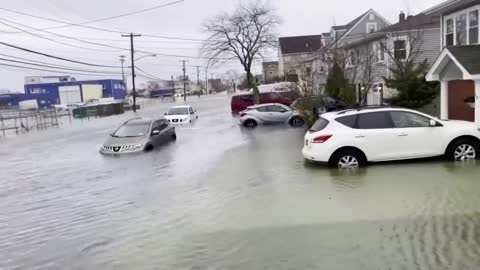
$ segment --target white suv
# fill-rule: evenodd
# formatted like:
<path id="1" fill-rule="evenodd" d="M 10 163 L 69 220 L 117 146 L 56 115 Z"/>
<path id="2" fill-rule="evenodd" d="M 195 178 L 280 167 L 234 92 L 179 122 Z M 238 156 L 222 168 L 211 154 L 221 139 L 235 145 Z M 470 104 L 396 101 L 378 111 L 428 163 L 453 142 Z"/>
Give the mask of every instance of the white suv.
<path id="1" fill-rule="evenodd" d="M 307 160 L 328 163 L 331 167 L 348 168 L 362 166 L 369 162 L 376 162 L 432 157 L 445 155 L 449 160 L 471 160 L 480 158 L 480 131 L 474 123 L 462 121 L 446 121 L 437 119 L 417 111 L 401 108 L 385 107 L 367 108 L 346 110 L 338 112 L 325 113 L 306 134 L 302 153 Z"/>

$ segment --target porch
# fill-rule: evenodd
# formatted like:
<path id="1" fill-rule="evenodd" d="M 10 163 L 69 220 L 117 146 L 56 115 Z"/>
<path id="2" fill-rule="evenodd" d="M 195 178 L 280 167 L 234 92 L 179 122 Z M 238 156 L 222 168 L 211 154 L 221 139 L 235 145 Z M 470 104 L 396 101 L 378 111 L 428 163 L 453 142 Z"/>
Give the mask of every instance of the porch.
<path id="1" fill-rule="evenodd" d="M 480 45 L 474 46 L 467 46 L 449 47 L 445 48 L 435 61 L 425 78 L 429 81 L 440 81 L 440 119 L 453 119 L 474 121 L 480 129 Z M 474 96 L 474 105 L 473 112 L 468 113 L 469 108 L 467 104 L 463 102 L 463 99 L 469 96 Z"/>

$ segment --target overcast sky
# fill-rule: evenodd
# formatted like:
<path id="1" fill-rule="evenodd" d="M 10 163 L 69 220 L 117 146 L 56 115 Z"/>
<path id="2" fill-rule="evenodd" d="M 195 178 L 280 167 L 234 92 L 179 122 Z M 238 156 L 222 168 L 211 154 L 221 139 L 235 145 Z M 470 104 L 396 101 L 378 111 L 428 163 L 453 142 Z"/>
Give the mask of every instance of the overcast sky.
<path id="1" fill-rule="evenodd" d="M 71 26 L 63 28 L 48 30 L 52 34 L 33 30 L 61 26 L 62 24 L 0 10 L 0 41 L 58 56 L 86 62 L 104 65 L 119 65 L 119 55 L 128 55 L 129 51 L 93 45 L 63 38 L 53 35 L 58 34 L 79 38 L 90 42 L 105 43 L 114 47 L 129 48 L 129 40 L 117 34 Z M 281 36 L 320 34 L 328 31 L 333 24 L 345 24 L 369 9 L 374 9 L 392 23 L 397 23 L 399 11 L 404 11 L 408 14 L 415 14 L 443 1 L 441 0 L 422 0 L 418 1 L 408 0 L 387 1 L 383 0 L 337 0 L 333 1 L 315 0 L 270 0 L 269 4 L 275 8 L 278 15 L 282 18 L 283 22 L 279 30 Z M 225 11 L 232 11 L 240 0 L 186 0 L 177 4 L 143 13 L 88 25 L 122 31 L 161 36 L 197 39 L 206 38 L 201 29 L 201 24 L 210 17 Z M 1 7 L 62 21 L 77 23 L 113 16 L 172 2 L 176 0 L 83 0 L 79 1 L 67 0 L 3 0 Z M 161 54 L 184 56 L 199 56 L 199 42 L 147 37 L 140 37 L 135 40 L 136 48 Z M 154 76 L 167 79 L 172 75 L 177 76 L 181 74 L 181 62 L 184 58 L 159 55 L 155 57 L 147 57 L 137 62 L 138 66 Z M 16 69 L 12 67 L 0 66 L 0 89 L 6 88 L 18 92 L 23 91 L 24 76 L 55 75 L 49 72 Z M 9 58 L 4 55 L 20 57 L 33 60 L 84 69 L 118 73 L 120 69 L 89 67 L 33 55 L 0 45 L 1 52 L 0 58 Z M 196 65 L 205 66 L 206 60 L 187 57 L 187 74 L 196 79 Z M 220 74 L 228 69 L 239 69 L 237 63 L 230 63 L 211 71 Z M 107 78 L 103 76 L 88 77 L 76 75 L 76 79 L 95 78 Z M 13 27 L 34 32 L 35 36 L 21 32 Z M 51 39 L 72 45 L 59 44 L 45 38 Z M 255 71 L 260 72 L 260 65 L 256 64 Z M 202 68 L 201 73 L 202 78 L 206 75 Z M 146 80 L 139 78 L 141 83 Z M 3 65 L 8 62 L 0 61 Z M 9 62 L 14 65 L 22 64 Z"/>

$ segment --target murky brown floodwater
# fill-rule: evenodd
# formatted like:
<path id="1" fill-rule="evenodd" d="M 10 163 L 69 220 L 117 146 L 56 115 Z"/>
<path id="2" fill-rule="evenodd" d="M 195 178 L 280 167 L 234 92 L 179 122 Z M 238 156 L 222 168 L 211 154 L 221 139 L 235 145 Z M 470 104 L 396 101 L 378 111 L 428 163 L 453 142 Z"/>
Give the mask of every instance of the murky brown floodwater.
<path id="1" fill-rule="evenodd" d="M 229 114 L 228 102 L 225 96 L 191 101 L 199 110 L 200 119 L 193 127 L 178 129 L 178 141 L 148 154 L 117 158 L 103 157 L 96 152 L 108 133 L 133 114 L 93 120 L 68 122 L 58 128 L 0 139 L 0 269 L 319 269 L 478 269 L 480 262 L 480 164 L 458 164 L 439 161 L 376 165 L 357 172 L 344 173 L 304 163 L 300 152 L 304 130 L 279 127 L 264 127 L 252 131 L 239 128 Z M 165 104 L 142 110 L 141 115 L 162 115 L 169 105 Z"/>

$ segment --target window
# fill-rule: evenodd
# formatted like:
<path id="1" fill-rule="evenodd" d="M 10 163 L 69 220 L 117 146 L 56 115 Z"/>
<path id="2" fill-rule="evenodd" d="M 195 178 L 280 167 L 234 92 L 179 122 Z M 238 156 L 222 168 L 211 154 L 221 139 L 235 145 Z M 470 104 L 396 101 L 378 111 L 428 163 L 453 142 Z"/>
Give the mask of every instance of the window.
<path id="1" fill-rule="evenodd" d="M 421 115 L 413 113 L 407 112 L 393 111 L 395 112 L 390 112 L 391 117 L 395 128 L 408 128 L 429 127 L 430 125 L 430 119 Z"/>
<path id="2" fill-rule="evenodd" d="M 467 41 L 467 37 L 466 36 L 467 32 L 466 25 L 466 14 L 462 14 L 458 16 L 457 16 L 455 20 L 456 41 L 456 44 L 457 46 L 462 45 L 466 45 Z"/>
<path id="3" fill-rule="evenodd" d="M 240 100 L 244 102 L 253 102 L 253 95 L 242 95 L 244 96 L 240 96 Z"/>
<path id="4" fill-rule="evenodd" d="M 393 128 L 393 125 L 388 113 L 386 112 L 375 112 L 371 113 L 367 113 L 361 114 L 358 117 L 358 123 L 357 125 L 359 129 L 384 129 Z"/>
<path id="5" fill-rule="evenodd" d="M 406 40 L 395 40 L 394 43 L 394 58 L 398 60 L 405 60 L 407 57 Z"/>
<path id="6" fill-rule="evenodd" d="M 156 129 L 160 131 L 161 131 L 168 127 L 167 121 L 166 123 L 164 120 L 160 120 L 158 121 L 154 124 L 154 127 L 157 127 L 153 129 Z"/>
<path id="7" fill-rule="evenodd" d="M 375 19 L 375 15 L 373 14 L 369 14 L 369 20 L 374 20 Z"/>
<path id="8" fill-rule="evenodd" d="M 356 123 L 357 117 L 356 115 L 351 115 L 353 116 L 347 116 L 341 117 L 336 119 L 336 121 L 348 127 L 353 128 L 354 128 Z"/>
<path id="9" fill-rule="evenodd" d="M 454 26 L 453 21 L 452 19 L 448 19 L 446 22 L 446 46 L 453 46 L 454 44 Z"/>
<path id="10" fill-rule="evenodd" d="M 267 112 L 267 110 L 268 106 L 260 106 L 262 107 L 257 107 L 256 110 L 260 112 Z"/>
<path id="11" fill-rule="evenodd" d="M 192 107 L 189 108 L 190 114 L 194 114 L 194 111 Z"/>
<path id="12" fill-rule="evenodd" d="M 275 105 L 269 105 L 271 106 L 267 106 L 267 111 L 272 112 L 281 112 L 286 110 L 283 107 Z"/>
<path id="13" fill-rule="evenodd" d="M 328 126 L 329 122 L 329 121 L 325 119 L 320 117 L 311 128 L 310 131 L 315 132 L 320 131 L 324 129 Z"/>
<path id="14" fill-rule="evenodd" d="M 385 53 L 383 49 L 383 45 L 381 43 L 377 43 L 375 47 L 376 51 L 376 58 L 378 62 L 382 62 L 385 61 Z"/>
<path id="15" fill-rule="evenodd" d="M 367 23 L 366 25 L 367 33 L 373 33 L 377 31 L 377 24 L 375 23 Z"/>
<path id="16" fill-rule="evenodd" d="M 269 75 L 273 75 L 273 71 L 271 71 L 270 70 Z"/>
<path id="17" fill-rule="evenodd" d="M 471 12 L 469 14 L 469 44 L 478 44 L 478 10 L 475 10 Z"/>

